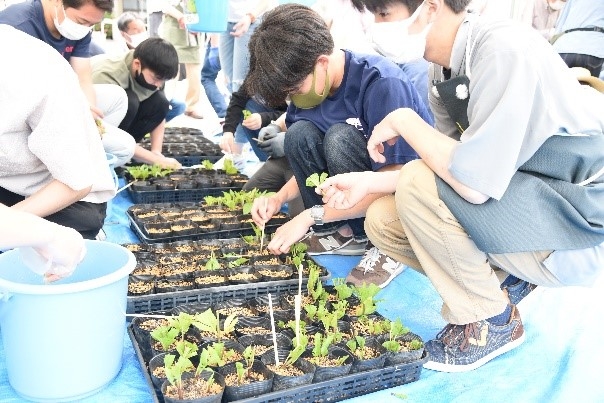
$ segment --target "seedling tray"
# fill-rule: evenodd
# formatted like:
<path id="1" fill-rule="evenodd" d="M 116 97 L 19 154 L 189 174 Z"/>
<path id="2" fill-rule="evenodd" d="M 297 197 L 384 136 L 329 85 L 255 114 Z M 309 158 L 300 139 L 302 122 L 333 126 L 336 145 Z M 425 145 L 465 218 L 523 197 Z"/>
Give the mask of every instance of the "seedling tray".
<path id="1" fill-rule="evenodd" d="M 235 298 L 238 299 L 249 299 L 269 294 L 277 296 L 291 292 L 297 292 L 298 288 L 298 278 L 294 279 L 263 282 L 259 282 L 248 284 L 229 285 L 214 287 L 209 287 L 191 290 L 161 293 L 139 296 L 127 296 L 127 313 L 146 313 L 156 311 L 163 311 L 168 310 L 183 304 L 192 303 L 213 303 Z M 326 275 L 321 277 L 321 281 L 324 283 L 330 279 L 330 275 L 327 271 Z M 308 281 L 308 277 L 303 277 L 302 282 L 302 287 L 305 288 Z"/>
<path id="2" fill-rule="evenodd" d="M 253 229 L 249 226 L 245 228 L 241 228 L 230 230 L 223 230 L 208 232 L 175 236 L 159 237 L 149 237 L 143 232 L 142 228 L 138 225 L 131 212 L 127 210 L 126 214 L 130 222 L 130 226 L 133 231 L 142 242 L 147 244 L 156 243 L 163 243 L 187 240 L 223 239 L 232 238 L 239 238 L 243 236 L 254 235 Z M 265 225 L 265 233 L 268 234 L 275 232 L 276 230 L 281 224 L 270 224 L 270 222 Z"/>
<path id="3" fill-rule="evenodd" d="M 239 400 L 236 402 L 245 403 L 304 402 L 312 403 L 319 402 L 336 402 L 413 382 L 419 379 L 423 365 L 429 359 L 425 350 L 421 359 L 410 363 L 383 367 L 378 369 L 351 374 L 316 383 L 296 387 L 285 390 L 264 394 L 257 397 Z M 148 364 L 144 359 L 131 327 L 129 325 L 128 332 L 130 337 L 145 378 L 150 389 L 155 403 L 165 403 L 160 391 L 156 390 L 149 375 Z"/>
<path id="4" fill-rule="evenodd" d="M 134 203 L 139 204 L 162 203 L 189 202 L 198 202 L 202 200 L 207 196 L 221 196 L 225 192 L 232 190 L 237 191 L 241 189 L 236 187 L 225 187 L 203 188 L 192 189 L 168 190 L 136 191 L 129 187 L 128 192 Z"/>

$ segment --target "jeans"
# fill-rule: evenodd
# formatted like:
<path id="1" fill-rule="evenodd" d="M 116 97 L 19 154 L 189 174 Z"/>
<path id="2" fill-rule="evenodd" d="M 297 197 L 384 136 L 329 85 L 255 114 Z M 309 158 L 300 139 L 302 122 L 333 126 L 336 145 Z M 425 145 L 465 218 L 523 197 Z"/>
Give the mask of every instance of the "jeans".
<path id="1" fill-rule="evenodd" d="M 94 84 L 94 88 L 96 95 L 96 105 L 103 113 L 103 123 L 105 131 L 102 137 L 102 141 L 105 152 L 112 154 L 117 158 L 115 166 L 121 166 L 129 162 L 133 155 L 136 145 L 132 137 L 126 132 L 118 128 L 127 113 L 128 107 L 128 98 L 124 89 L 118 85 L 108 84 Z"/>
<path id="2" fill-rule="evenodd" d="M 249 55 L 248 44 L 251 36 L 260 22 L 258 18 L 249 28 L 247 32 L 240 37 L 237 38 L 230 35 L 236 22 L 228 22 L 226 32 L 220 35 L 219 49 L 221 65 L 223 71 L 228 81 L 227 86 L 228 90 L 232 93 L 238 90 L 247 74 L 249 69 Z"/>
<path id="3" fill-rule="evenodd" d="M 259 130 L 251 130 L 245 127 L 239 123 L 234 134 L 235 142 L 244 144 L 249 142 L 255 154 L 260 161 L 267 161 L 268 156 L 263 150 L 259 148 L 257 142 L 251 139 L 257 139 L 258 137 Z M 268 112 L 274 111 L 271 109 L 266 107 L 261 104 L 250 98 L 246 104 L 246 109 L 253 113 Z"/>
<path id="4" fill-rule="evenodd" d="M 284 149 L 297 183 L 305 208 L 323 204 L 321 196 L 316 193 L 314 189 L 305 185 L 306 179 L 312 174 L 326 172 L 331 176 L 338 174 L 351 172 L 368 171 L 372 170 L 370 158 L 367 149 L 367 143 L 362 133 L 353 126 L 343 123 L 335 124 L 323 134 L 311 121 L 298 121 L 290 126 L 285 137 Z M 327 223 L 319 227 L 315 227 L 315 232 L 320 233 L 332 232 L 344 224 L 348 224 L 352 230 L 355 240 L 362 241 L 367 239 L 364 228 L 364 218 L 357 218 L 338 222 Z"/>
<path id="5" fill-rule="evenodd" d="M 217 76 L 221 68 L 220 63 L 216 66 L 209 62 L 209 57 L 211 46 L 208 42 L 206 49 L 203 65 L 201 71 L 201 82 L 207 97 L 214 110 L 219 118 L 224 118 L 226 115 L 227 105 L 224 97 L 217 86 L 216 81 Z"/>
<path id="6" fill-rule="evenodd" d="M 166 116 L 166 122 L 168 122 L 174 118 L 184 113 L 186 108 L 186 104 L 183 102 L 178 101 L 172 98 L 169 102 L 170 106 L 170 110 L 168 112 Z"/>

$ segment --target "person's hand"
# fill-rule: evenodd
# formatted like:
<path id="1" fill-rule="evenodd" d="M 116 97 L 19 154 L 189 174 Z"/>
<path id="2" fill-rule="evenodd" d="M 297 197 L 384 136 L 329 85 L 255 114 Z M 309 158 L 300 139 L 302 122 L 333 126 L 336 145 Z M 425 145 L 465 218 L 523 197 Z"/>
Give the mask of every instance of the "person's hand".
<path id="1" fill-rule="evenodd" d="M 329 207 L 337 209 L 348 209 L 353 207 L 362 200 L 368 194 L 369 186 L 371 182 L 371 172 L 350 172 L 352 173 L 341 174 L 329 177 L 321 184 L 315 188 L 316 193 L 323 196 L 322 201 Z"/>
<path id="2" fill-rule="evenodd" d="M 397 141 L 400 134 L 396 130 L 396 122 L 401 119 L 404 112 L 404 107 L 390 112 L 380 123 L 375 126 L 367 143 L 367 148 L 370 156 L 375 162 L 382 163 L 386 162 L 384 155 L 383 156 L 384 148 L 383 143 L 386 142 L 390 145 L 392 145 Z"/>
<path id="3" fill-rule="evenodd" d="M 221 68 L 220 60 L 219 55 L 219 48 L 217 47 L 212 47 L 209 49 L 208 58 L 208 62 L 212 68 L 216 71 L 220 70 Z"/>
<path id="4" fill-rule="evenodd" d="M 163 168 L 175 169 L 179 169 L 182 167 L 181 163 L 177 160 L 173 158 L 167 157 L 160 155 L 158 159 L 155 161 L 155 165 L 156 164 Z"/>
<path id="5" fill-rule="evenodd" d="M 249 16 L 250 15 L 245 15 L 234 25 L 232 30 L 229 35 L 236 37 L 240 37 L 247 32 L 251 24 L 251 20 Z"/>
<path id="6" fill-rule="evenodd" d="M 103 119 L 104 117 L 102 110 L 95 106 L 91 105 L 90 106 L 90 110 L 92 114 L 94 119 Z"/>
<path id="7" fill-rule="evenodd" d="M 67 277 L 72 274 L 76 267 L 83 259 L 86 253 L 85 243 L 81 235 L 75 230 L 66 226 L 57 225 L 52 241 L 44 245 L 32 248 L 46 260 L 52 263 L 48 271 L 44 275 L 45 282 L 52 282 Z"/>
<path id="8" fill-rule="evenodd" d="M 262 126 L 262 119 L 259 113 L 252 113 L 247 119 L 242 120 L 242 125 L 248 129 L 253 130 L 257 130 L 261 128 Z"/>
<path id="9" fill-rule="evenodd" d="M 235 149 L 235 145 L 234 134 L 231 132 L 224 132 L 220 141 L 219 145 L 221 149 L 222 150 L 228 153 L 233 153 Z"/>
<path id="10" fill-rule="evenodd" d="M 266 223 L 282 208 L 282 204 L 275 195 L 270 197 L 259 197 L 255 199 L 252 206 L 251 213 L 252 218 L 257 226 L 263 228 Z"/>
<path id="11" fill-rule="evenodd" d="M 305 214 L 303 212 L 281 226 L 275 231 L 271 240 L 267 246 L 267 249 L 273 254 L 277 255 L 289 252 L 291 246 L 304 237 L 310 228 L 305 219 Z"/>
<path id="12" fill-rule="evenodd" d="M 280 132 L 276 133 L 272 130 L 264 133 L 259 133 L 259 140 L 262 139 L 258 143 L 259 148 L 271 157 L 276 158 L 285 157 L 284 144 L 285 132 Z M 267 129 L 271 126 L 277 126 L 275 125 L 270 125 L 261 130 Z"/>
<path id="13" fill-rule="evenodd" d="M 183 14 L 177 21 L 180 29 L 186 29 L 185 17 Z"/>

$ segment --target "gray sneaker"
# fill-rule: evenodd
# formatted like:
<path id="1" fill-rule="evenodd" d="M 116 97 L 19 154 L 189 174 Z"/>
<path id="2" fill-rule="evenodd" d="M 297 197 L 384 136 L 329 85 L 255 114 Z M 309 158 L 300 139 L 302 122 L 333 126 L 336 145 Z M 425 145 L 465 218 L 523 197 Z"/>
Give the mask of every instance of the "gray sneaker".
<path id="1" fill-rule="evenodd" d="M 511 317 L 508 323 L 502 326 L 498 326 L 483 320 L 463 325 L 448 324 L 436 337 L 436 339 L 428 341 L 425 346 L 430 358 L 422 367 L 433 370 L 447 372 L 463 372 L 473 370 L 483 365 L 494 358 L 520 345 L 524 340 L 524 328 L 516 306 L 512 305 Z"/>
<path id="2" fill-rule="evenodd" d="M 335 231 L 334 233 L 326 235 L 318 235 L 313 232 L 308 233 L 301 241 L 308 246 L 306 253 L 307 252 L 310 256 L 332 254 L 354 256 L 363 254 L 367 245 L 367 241 L 358 241 L 351 237 L 346 237 Z"/>
<path id="3" fill-rule="evenodd" d="M 405 266 L 384 254 L 375 246 L 366 251 L 358 265 L 352 269 L 345 282 L 357 286 L 370 283 L 375 284 L 382 288 L 386 286 L 398 275 L 403 272 Z"/>

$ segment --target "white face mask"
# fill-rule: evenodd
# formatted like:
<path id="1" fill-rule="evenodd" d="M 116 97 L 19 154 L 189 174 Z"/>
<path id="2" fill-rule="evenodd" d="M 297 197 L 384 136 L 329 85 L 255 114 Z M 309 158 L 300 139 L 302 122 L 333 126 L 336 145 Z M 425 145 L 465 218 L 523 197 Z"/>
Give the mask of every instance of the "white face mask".
<path id="1" fill-rule="evenodd" d="M 426 37 L 430 27 L 430 23 L 425 27 L 423 31 L 417 34 L 410 34 L 408 30 L 410 26 L 416 19 L 422 6 L 420 6 L 410 18 L 400 21 L 374 23 L 371 28 L 370 33 L 370 39 L 375 50 L 380 54 L 388 58 L 396 63 L 401 64 L 423 58 L 426 46 Z"/>
<path id="2" fill-rule="evenodd" d="M 68 39 L 73 40 L 79 40 L 85 37 L 93 28 L 79 24 L 68 18 L 65 12 L 64 5 L 62 8 L 64 16 L 64 20 L 62 24 L 59 24 L 58 19 L 58 7 L 55 7 L 55 12 L 54 23 L 57 29 L 62 36 Z"/>
<path id="3" fill-rule="evenodd" d="M 134 48 L 136 48 L 140 43 L 149 38 L 149 34 L 145 31 L 140 33 L 129 35 L 130 39 L 130 45 Z"/>

